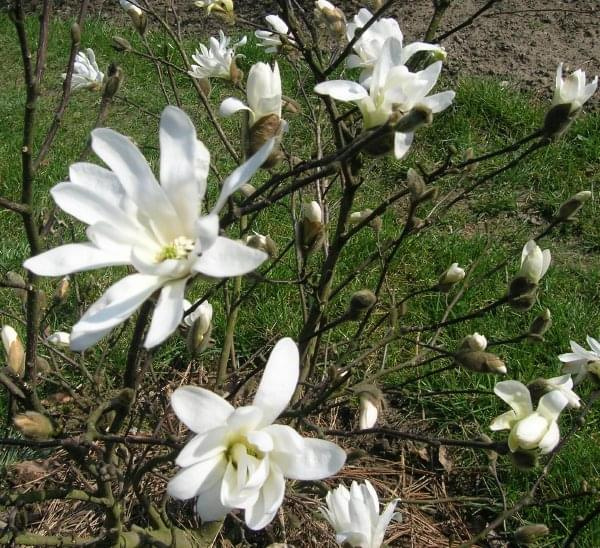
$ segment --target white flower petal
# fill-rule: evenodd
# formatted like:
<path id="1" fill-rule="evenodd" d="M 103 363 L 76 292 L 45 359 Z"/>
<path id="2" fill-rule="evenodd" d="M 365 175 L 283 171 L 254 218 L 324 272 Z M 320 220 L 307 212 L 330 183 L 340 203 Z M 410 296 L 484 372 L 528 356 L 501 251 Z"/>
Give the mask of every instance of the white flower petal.
<path id="1" fill-rule="evenodd" d="M 200 434 L 217 427 L 224 426 L 235 409 L 225 399 L 210 391 L 199 387 L 191 386 L 184 386 L 175 390 L 171 397 L 171 404 L 176 415 L 191 431 Z"/>
<path id="2" fill-rule="evenodd" d="M 328 95 L 337 100 L 348 102 L 358 101 L 365 98 L 369 95 L 366 89 L 361 85 L 355 82 L 344 80 L 332 80 L 317 84 L 314 89 L 315 93 L 323 95 Z"/>
<path id="3" fill-rule="evenodd" d="M 506 412 L 499 416 L 495 418 L 492 422 L 489 427 L 493 431 L 495 431 L 511 429 L 513 423 L 517 420 L 517 415 L 513 410 Z"/>
<path id="4" fill-rule="evenodd" d="M 196 503 L 196 511 L 203 522 L 207 522 L 221 520 L 233 509 L 223 505 L 220 500 L 221 482 L 219 481 L 208 489 L 199 493 Z"/>
<path id="5" fill-rule="evenodd" d="M 199 190 L 196 178 L 197 170 L 196 155 L 199 150 L 194 125 L 187 115 L 177 107 L 167 106 L 161 115 L 160 128 L 160 179 L 163 189 L 176 210 L 183 227 L 184 233 L 189 235 L 193 234 L 195 221 L 198 215 L 199 201 Z"/>
<path id="6" fill-rule="evenodd" d="M 219 113 L 221 116 L 228 117 L 241 110 L 251 111 L 251 109 L 240 100 L 236 98 L 230 97 L 224 100 L 221 104 L 219 109 Z"/>
<path id="7" fill-rule="evenodd" d="M 394 138 L 394 155 L 396 159 L 401 159 L 407 154 L 414 139 L 414 132 L 405 133 L 401 132 L 396 132 Z"/>
<path id="8" fill-rule="evenodd" d="M 220 426 L 209 430 L 201 434 L 197 434 L 190 440 L 186 444 L 176 458 L 176 464 L 181 467 L 187 467 L 202 461 L 212 459 L 221 454 L 225 453 L 227 446 L 227 438 L 228 428 L 225 426 Z"/>
<path id="9" fill-rule="evenodd" d="M 541 453 L 544 454 L 548 453 L 554 449 L 560 440 L 560 433 L 558 425 L 556 421 L 552 421 L 550 424 L 546 433 L 538 445 Z"/>
<path id="10" fill-rule="evenodd" d="M 259 497 L 255 504 L 245 510 L 245 520 L 248 527 L 253 530 L 259 530 L 265 527 L 272 521 L 283 501 L 285 489 L 285 485 L 284 478 L 280 471 L 272 470 L 269 476 L 263 485 L 261 489 Z"/>
<path id="11" fill-rule="evenodd" d="M 44 276 L 63 276 L 67 274 L 103 267 L 129 264 L 129 258 L 126 254 L 112 253 L 99 249 L 91 243 L 80 243 L 76 244 L 67 244 L 50 250 L 25 260 L 23 266 L 36 274 Z"/>
<path id="12" fill-rule="evenodd" d="M 186 500 L 199 495 L 200 492 L 209 488 L 217 482 L 223 476 L 226 465 L 226 458 L 222 453 L 213 458 L 201 461 L 196 464 L 182 469 L 169 482 L 167 488 L 167 493 L 171 496 L 179 500 Z"/>
<path id="13" fill-rule="evenodd" d="M 277 342 L 270 355 L 264 370 L 262 378 L 252 404 L 262 409 L 263 413 L 263 425 L 269 425 L 284 411 L 292 397 L 297 385 L 299 374 L 299 355 L 296 343 L 290 338 L 284 338 Z"/>
<path id="14" fill-rule="evenodd" d="M 193 270 L 202 274 L 216 278 L 238 276 L 244 275 L 254 270 L 268 258 L 267 254 L 238 242 L 219 236 L 208 250 L 204 251 L 192 266 Z"/>
<path id="15" fill-rule="evenodd" d="M 530 393 L 527 387 L 518 381 L 510 380 L 498 382 L 494 388 L 495 394 L 503 400 L 515 411 L 517 418 L 525 417 L 530 414 L 533 410 Z"/>
<path id="16" fill-rule="evenodd" d="M 177 328 L 183 317 L 183 297 L 188 277 L 165 284 L 162 289 L 159 298 L 153 313 L 151 324 L 145 339 L 144 346 L 147 350 L 161 343 L 173 333 Z"/>
<path id="17" fill-rule="evenodd" d="M 433 114 L 441 112 L 451 105 L 454 99 L 455 95 L 454 91 L 449 90 L 425 97 L 420 103 L 430 109 Z"/>
<path id="18" fill-rule="evenodd" d="M 330 441 L 310 438 L 304 438 L 289 426 L 274 424 L 263 429 L 273 438 L 274 448 L 270 455 L 271 460 L 280 467 L 285 477 L 292 479 L 305 480 L 313 480 L 325 478 L 338 472 L 345 462 L 346 454 L 340 447 Z"/>
<path id="19" fill-rule="evenodd" d="M 549 421 L 556 421 L 561 411 L 568 405 L 568 400 L 562 392 L 558 390 L 554 390 L 545 394 L 540 398 L 537 409 L 537 412 Z"/>

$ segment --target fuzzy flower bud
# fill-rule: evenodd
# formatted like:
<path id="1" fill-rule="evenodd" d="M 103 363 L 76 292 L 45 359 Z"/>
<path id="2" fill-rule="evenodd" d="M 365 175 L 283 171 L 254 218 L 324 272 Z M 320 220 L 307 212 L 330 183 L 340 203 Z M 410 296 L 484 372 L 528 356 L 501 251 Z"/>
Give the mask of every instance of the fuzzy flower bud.
<path id="1" fill-rule="evenodd" d="M 251 196 L 256 192 L 256 188 L 252 185 L 248 183 L 246 183 L 240 187 L 240 192 L 241 192 L 243 196 L 247 198 Z"/>
<path id="2" fill-rule="evenodd" d="M 54 295 L 55 300 L 59 302 L 63 302 L 66 298 L 68 294 L 70 286 L 70 277 L 65 275 L 59 282 L 56 288 Z"/>
<path id="3" fill-rule="evenodd" d="M 539 458 L 537 451 L 517 450 L 518 451 L 508 453 L 513 465 L 519 470 L 524 471 L 530 471 L 534 469 L 538 466 Z"/>
<path id="4" fill-rule="evenodd" d="M 210 337 L 212 330 L 212 325 L 213 309 L 211 304 L 207 301 L 203 301 L 194 311 L 184 317 L 182 323 L 189 328 L 187 339 L 187 347 L 190 354 L 195 355 L 199 354 L 207 348 L 210 341 Z M 193 305 L 185 299 L 183 304 L 185 312 Z"/>
<path id="5" fill-rule="evenodd" d="M 438 290 L 442 292 L 447 292 L 451 289 L 453 285 L 461 281 L 465 278 L 465 270 L 459 267 L 457 262 L 452 264 L 440 277 L 438 283 Z"/>
<path id="6" fill-rule="evenodd" d="M 571 222 L 575 220 L 575 216 L 579 210 L 583 207 L 584 203 L 591 199 L 592 195 L 591 191 L 580 191 L 562 204 L 556 216 L 556 221 L 567 222 Z"/>
<path id="7" fill-rule="evenodd" d="M 549 309 L 545 308 L 534 320 L 529 328 L 528 337 L 531 340 L 543 341 L 543 336 L 550 328 L 552 324 L 551 314 Z"/>
<path id="8" fill-rule="evenodd" d="M 323 220 L 321 207 L 319 205 L 315 200 L 307 204 L 303 204 L 302 211 L 301 232 L 302 230 L 302 242 L 304 246 L 309 247 L 313 245 L 319 238 L 322 234 L 323 230 Z"/>
<path id="9" fill-rule="evenodd" d="M 314 13 L 316 21 L 334 35 L 344 36 L 346 29 L 346 19 L 344 13 L 337 7 L 327 0 L 316 0 L 315 5 Z"/>
<path id="10" fill-rule="evenodd" d="M 6 355 L 7 361 L 7 366 L 14 375 L 20 377 L 24 373 L 25 359 L 25 354 L 23 344 L 22 344 L 16 331 L 10 325 L 5 325 L 1 330 L 0 334 Z"/>
<path id="11" fill-rule="evenodd" d="M 458 364 L 472 371 L 480 373 L 507 374 L 507 370 L 506 366 L 502 360 L 496 355 L 482 351 L 477 351 L 468 350 L 464 351 L 460 351 L 456 354 L 455 359 Z"/>
<path id="12" fill-rule="evenodd" d="M 61 347 L 68 348 L 70 344 L 70 334 L 66 332 L 55 332 L 47 338 L 47 342 L 55 346 Z"/>
<path id="13" fill-rule="evenodd" d="M 383 400 L 383 396 L 379 388 L 373 385 L 360 385 L 355 390 L 359 395 L 360 406 L 359 417 L 359 429 L 361 430 L 373 428 L 377 420 L 379 412 L 382 406 Z"/>
<path id="14" fill-rule="evenodd" d="M 466 336 L 462 341 L 460 345 L 460 350 L 468 350 L 478 352 L 484 351 L 487 347 L 487 340 L 485 336 L 476 332 Z"/>
<path id="15" fill-rule="evenodd" d="M 363 289 L 354 293 L 351 298 L 347 314 L 350 319 L 357 319 L 373 307 L 377 301 L 375 294 L 371 291 L 367 289 Z"/>
<path id="16" fill-rule="evenodd" d="M 535 542 L 549 533 L 549 530 L 547 526 L 543 524 L 533 524 L 520 527 L 515 531 L 514 536 L 514 540 L 519 544 L 529 545 Z"/>
<path id="17" fill-rule="evenodd" d="M 122 37 L 118 36 L 114 36 L 112 39 L 112 46 L 116 51 L 121 52 L 127 52 L 132 51 L 132 47 L 129 41 Z"/>
<path id="18" fill-rule="evenodd" d="M 24 437 L 36 439 L 46 439 L 51 438 L 54 434 L 54 428 L 49 418 L 42 414 L 34 411 L 26 411 L 25 413 L 16 415 L 13 419 L 14 424 Z"/>
<path id="19" fill-rule="evenodd" d="M 277 246 L 270 236 L 267 236 L 256 233 L 245 237 L 245 244 L 253 248 L 258 249 L 268 254 L 272 259 L 277 253 Z"/>
<path id="20" fill-rule="evenodd" d="M 18 288 L 14 289 L 15 293 L 16 293 L 23 303 L 25 303 L 27 298 L 27 290 L 25 289 L 27 286 L 25 279 L 21 275 L 16 272 L 12 271 L 8 271 L 5 275 L 6 281 L 15 286 L 18 286 Z"/>
<path id="21" fill-rule="evenodd" d="M 147 18 L 146 14 L 137 4 L 137 2 L 133 2 L 126 0 L 120 0 L 120 5 L 126 12 L 129 16 L 134 26 L 140 35 L 144 35 L 146 30 L 147 22 Z"/>

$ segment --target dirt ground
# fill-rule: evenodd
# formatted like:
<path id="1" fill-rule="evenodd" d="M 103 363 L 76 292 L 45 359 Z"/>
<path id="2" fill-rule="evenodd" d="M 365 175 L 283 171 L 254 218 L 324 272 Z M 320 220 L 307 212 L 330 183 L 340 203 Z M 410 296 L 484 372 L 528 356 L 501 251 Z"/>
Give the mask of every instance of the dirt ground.
<path id="1" fill-rule="evenodd" d="M 600 0 L 500 0 L 472 25 L 454 34 L 442 42 L 448 53 L 446 68 L 450 76 L 475 75 L 494 76 L 546 97 L 552 88 L 556 65 L 562 60 L 570 71 L 581 67 L 590 76 L 600 74 Z M 398 18 L 406 42 L 422 39 L 433 12 L 433 0 L 399 0 L 391 13 Z M 197 35 L 199 40 L 205 39 L 207 34 L 216 32 L 223 24 L 218 18 L 208 17 L 189 0 L 175 0 L 186 35 Z M 438 31 L 439 35 L 459 24 L 486 4 L 486 0 L 453 0 Z M 265 14 L 277 13 L 277 1 L 235 0 L 236 12 L 255 23 L 263 23 Z M 117 0 L 90 0 L 90 13 L 108 18 L 123 17 Z M 369 3 L 353 0 L 335 2 L 341 7 L 349 20 L 363 6 Z M 56 1 L 56 12 L 69 15 L 79 2 L 68 0 Z M 309 0 L 301 0 L 301 4 L 311 13 L 313 3 Z M 153 5 L 165 5 L 164 0 L 152 0 Z M 596 105 L 600 101 L 596 93 Z"/>

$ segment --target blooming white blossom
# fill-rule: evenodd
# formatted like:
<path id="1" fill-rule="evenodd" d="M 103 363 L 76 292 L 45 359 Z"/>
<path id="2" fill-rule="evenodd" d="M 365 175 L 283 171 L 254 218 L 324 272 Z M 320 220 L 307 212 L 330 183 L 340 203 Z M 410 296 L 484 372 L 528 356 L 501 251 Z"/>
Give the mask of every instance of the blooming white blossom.
<path id="1" fill-rule="evenodd" d="M 90 241 L 60 246 L 25 261 L 24 266 L 39 275 L 56 276 L 108 266 L 131 265 L 138 271 L 113 284 L 88 310 L 73 328 L 71 334 L 71 348 L 78 351 L 88 348 L 133 314 L 138 307 L 159 289 L 160 293 L 144 344 L 147 349 L 160 344 L 177 328 L 183 317 L 183 295 L 187 281 L 196 273 L 217 278 L 242 275 L 255 269 L 267 258 L 266 254 L 219 235 L 219 213 L 230 195 L 251 177 L 270 154 L 273 144 L 272 140 L 224 180 L 220 195 L 210 212 L 204 216 L 199 213 L 205 193 L 210 161 L 208 149 L 196 138 L 195 129 L 189 117 L 178 108 L 170 106 L 163 111 L 160 123 L 160 185 L 143 155 L 128 138 L 108 128 L 95 129 L 92 133 L 92 148 L 111 170 L 89 163 L 77 163 L 70 167 L 70 182 L 60 183 L 50 191 L 58 206 L 89 226 L 86 233 Z"/>
<path id="2" fill-rule="evenodd" d="M 521 267 L 518 276 L 523 277 L 537 285 L 549 268 L 551 260 L 551 252 L 547 249 L 542 251 L 534 240 L 530 240 L 525 245 L 522 251 L 521 262 Z"/>
<path id="3" fill-rule="evenodd" d="M 200 319 L 206 327 L 205 332 L 212 320 L 213 314 L 213 307 L 209 302 L 205 300 L 190 313 L 183 317 L 182 324 L 190 328 L 196 320 Z M 184 312 L 191 308 L 192 304 L 187 299 L 183 299 Z"/>
<path id="4" fill-rule="evenodd" d="M 65 332 L 60 332 L 60 331 L 52 334 L 47 338 L 47 342 L 55 346 L 64 347 L 69 347 L 71 338 L 69 333 Z"/>
<path id="5" fill-rule="evenodd" d="M 191 65 L 191 69 L 188 73 L 194 78 L 203 79 L 214 77 L 221 78 L 227 80 L 235 80 L 235 75 L 233 69 L 236 56 L 235 50 L 239 47 L 245 45 L 247 41 L 246 35 L 238 42 L 229 48 L 230 38 L 225 36 L 223 31 L 219 29 L 219 40 L 213 37 L 210 38 L 209 45 L 209 49 L 203 44 L 198 45 L 200 49 L 196 51 L 192 58 L 195 63 Z"/>
<path id="6" fill-rule="evenodd" d="M 335 80 L 319 83 L 314 89 L 316 93 L 330 96 L 338 100 L 355 103 L 362 113 L 364 130 L 384 125 L 394 113 L 406 114 L 416 107 L 421 107 L 433 113 L 439 113 L 448 107 L 454 99 L 455 91 L 446 91 L 429 96 L 428 95 L 437 82 L 442 66 L 441 60 L 431 64 L 427 68 L 416 73 L 410 72 L 406 66 L 397 64 L 396 60 L 399 56 L 397 51 L 402 45 L 397 39 L 391 37 L 386 40 L 375 65 L 373 75 L 369 80 L 369 90 L 363 85 L 352 81 L 342 80 Z M 407 153 L 414 138 L 414 131 L 395 132 L 394 145 L 394 153 L 396 158 L 400 159 Z"/>
<path id="7" fill-rule="evenodd" d="M 372 73 L 375 65 L 382 53 L 384 44 L 388 38 L 392 37 L 399 41 L 400 47 L 395 50 L 395 64 L 404 65 L 415 54 L 420 51 L 431 51 L 436 53 L 443 59 L 446 55 L 444 48 L 438 45 L 421 42 L 415 42 L 402 47 L 403 35 L 396 20 L 391 18 L 381 18 L 364 31 L 353 47 L 355 53 L 348 56 L 346 62 L 347 68 L 354 68 L 358 67 L 362 69 L 359 79 L 362 84 Z M 357 30 L 362 29 L 373 16 L 367 8 L 361 8 L 352 21 L 346 27 L 346 33 L 348 41 L 353 40 Z"/>
<path id="8" fill-rule="evenodd" d="M 589 364 L 600 362 L 600 342 L 588 335 L 586 339 L 591 350 L 587 350 L 574 341 L 570 341 L 571 352 L 562 354 L 558 356 L 559 360 L 564 363 L 563 371 L 575 375 L 574 383 L 578 384 L 583 380 L 587 373 Z"/>
<path id="9" fill-rule="evenodd" d="M 349 491 L 343 484 L 326 494 L 326 502 L 327 506 L 320 509 L 323 515 L 336 531 L 336 540 L 339 545 L 347 544 L 353 547 L 368 548 L 378 548 L 382 545 L 387 527 L 391 520 L 400 518 L 399 513 L 393 513 L 398 500 L 393 500 L 385 506 L 383 513 L 379 515 L 379 501 L 376 491 L 367 479 L 362 485 L 353 481 Z"/>
<path id="10" fill-rule="evenodd" d="M 256 30 L 255 35 L 259 42 L 259 46 L 264 47 L 266 53 L 277 53 L 286 44 L 297 45 L 293 38 L 285 21 L 276 15 L 267 15 L 265 19 L 271 30 Z"/>
<path id="11" fill-rule="evenodd" d="M 91 48 L 88 48 L 78 53 L 75 60 L 71 82 L 71 91 L 76 91 L 82 89 L 88 89 L 92 91 L 97 91 L 101 89 L 104 79 L 104 75 L 99 69 L 94 52 Z M 66 79 L 66 73 L 62 73 L 63 80 Z"/>
<path id="12" fill-rule="evenodd" d="M 225 15 L 229 16 L 233 15 L 234 9 L 234 5 L 233 0 L 198 0 L 194 2 L 195 6 L 202 8 L 206 8 L 208 15 L 213 11 L 221 13 Z"/>
<path id="13" fill-rule="evenodd" d="M 168 494 L 183 501 L 197 496 L 196 509 L 203 522 L 221 519 L 233 508 L 245 509 L 245 522 L 251 529 L 258 530 L 269 524 L 282 503 L 285 489 L 285 478 L 300 480 L 317 480 L 334 474 L 344 465 L 345 453 L 341 448 L 329 441 L 303 437 L 288 425 L 272 424 L 287 406 L 296 388 L 299 374 L 299 356 L 296 344 L 290 338 L 284 338 L 274 345 L 252 404 L 234 409 L 225 399 L 203 388 L 190 386 L 179 388 L 173 393 L 171 402 L 176 415 L 195 435 L 177 456 L 176 463 L 183 468 L 168 484 Z"/>
<path id="14" fill-rule="evenodd" d="M 361 430 L 373 428 L 377 421 L 379 409 L 379 407 L 373 396 L 366 392 L 361 392 L 359 402 L 360 402 L 359 417 L 359 429 Z"/>
<path id="15" fill-rule="evenodd" d="M 272 114 L 281 119 L 282 105 L 282 91 L 280 74 L 277 62 L 272 69 L 268 63 L 259 62 L 253 65 L 250 70 L 247 81 L 246 90 L 248 106 L 238 99 L 231 97 L 225 99 L 220 106 L 220 115 L 229 116 L 241 110 L 247 110 L 250 114 L 249 124 L 251 128 L 255 123 Z"/>
<path id="16" fill-rule="evenodd" d="M 455 262 L 443 273 L 440 279 L 440 284 L 453 284 L 457 283 L 461 281 L 465 278 L 466 273 L 463 268 L 459 267 L 458 263 Z"/>
<path id="17" fill-rule="evenodd" d="M 563 104 L 571 104 L 570 111 L 572 113 L 581 108 L 591 97 L 596 92 L 598 84 L 598 76 L 596 76 L 592 82 L 586 84 L 586 73 L 580 69 L 575 71 L 565 78 L 563 78 L 563 70 L 562 72 L 563 63 L 559 63 L 557 70 L 554 95 L 552 105 Z"/>
<path id="18" fill-rule="evenodd" d="M 540 449 L 542 453 L 548 453 L 557 445 L 560 439 L 560 434 L 557 422 L 560 413 L 569 402 L 561 390 L 553 390 L 543 395 L 540 399 L 536 410 L 534 412 L 529 389 L 519 381 L 509 380 L 497 383 L 493 391 L 513 409 L 495 418 L 489 428 L 494 431 L 510 429 L 508 443 L 510 451 Z"/>

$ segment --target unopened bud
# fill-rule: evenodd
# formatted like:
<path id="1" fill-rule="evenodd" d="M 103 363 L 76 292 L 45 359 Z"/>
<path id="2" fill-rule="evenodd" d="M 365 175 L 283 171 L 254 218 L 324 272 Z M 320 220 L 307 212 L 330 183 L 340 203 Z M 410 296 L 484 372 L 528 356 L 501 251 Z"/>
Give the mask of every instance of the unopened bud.
<path id="1" fill-rule="evenodd" d="M 240 187 L 240 190 L 243 195 L 243 196 L 247 198 L 251 196 L 256 192 L 256 188 L 252 185 L 248 183 L 246 183 Z"/>
<path id="2" fill-rule="evenodd" d="M 24 289 L 18 288 L 13 289 L 19 297 L 24 304 L 27 298 L 27 290 L 24 288 L 28 286 L 27 285 L 24 278 L 19 274 L 12 271 L 8 271 L 5 276 L 5 278 L 10 284 L 21 287 Z"/>
<path id="3" fill-rule="evenodd" d="M 235 85 L 239 84 L 243 81 L 244 73 L 237 65 L 236 57 L 233 57 L 230 66 L 230 76 L 231 82 Z"/>
<path id="4" fill-rule="evenodd" d="M 268 235 L 266 236 L 256 233 L 246 236 L 245 241 L 246 245 L 253 248 L 264 252 L 268 254 L 271 259 L 277 254 L 277 246 L 273 240 Z"/>
<path id="5" fill-rule="evenodd" d="M 28 438 L 41 439 L 46 439 L 51 438 L 54 434 L 54 428 L 49 418 L 42 414 L 34 411 L 26 411 L 25 413 L 16 415 L 13 419 L 13 422 L 16 428 L 20 431 L 22 435 Z"/>
<path id="6" fill-rule="evenodd" d="M 297 114 L 301 112 L 301 107 L 299 103 L 293 99 L 288 97 L 284 97 L 282 101 L 282 106 L 283 110 L 292 114 Z"/>
<path id="7" fill-rule="evenodd" d="M 354 212 L 349 216 L 348 220 L 349 224 L 358 224 L 362 222 L 373 214 L 373 210 L 368 208 L 362 211 Z M 381 217 L 377 216 L 372 218 L 369 222 L 369 226 L 376 232 L 380 230 L 382 226 L 382 221 Z"/>
<path id="8" fill-rule="evenodd" d="M 520 527 L 515 531 L 514 535 L 514 539 L 516 543 L 527 545 L 531 544 L 548 534 L 549 530 L 547 526 L 543 524 L 533 524 Z"/>
<path id="9" fill-rule="evenodd" d="M 508 293 L 509 301 L 513 308 L 524 311 L 529 310 L 535 302 L 538 286 L 539 285 L 524 276 L 517 276 L 511 282 Z"/>
<path id="10" fill-rule="evenodd" d="M 68 294 L 70 286 L 70 280 L 69 276 L 64 276 L 59 282 L 56 288 L 54 296 L 55 300 L 59 302 L 63 302 L 66 298 Z"/>
<path id="11" fill-rule="evenodd" d="M 49 363 L 47 359 L 43 357 L 37 356 L 36 359 L 36 368 L 38 373 L 40 373 L 45 374 L 50 372 L 51 370 Z"/>
<path id="12" fill-rule="evenodd" d="M 306 247 L 310 247 L 318 238 L 322 234 L 323 228 L 323 224 L 321 207 L 319 205 L 316 201 L 313 201 L 308 204 L 303 204 L 302 217 L 302 222 L 301 226 L 302 232 L 302 242 Z"/>
<path id="13" fill-rule="evenodd" d="M 344 13 L 330 2 L 327 0 L 317 0 L 314 12 L 315 19 L 333 34 L 342 36 L 345 34 L 346 26 L 346 21 Z"/>
<path id="14" fill-rule="evenodd" d="M 113 63 L 111 63 L 107 72 L 108 76 L 104 90 L 103 97 L 108 98 L 114 97 L 118 91 L 122 82 L 123 78 L 123 73 L 121 68 Z"/>
<path id="15" fill-rule="evenodd" d="M 503 361 L 497 356 L 491 353 L 482 351 L 468 351 L 460 351 L 456 354 L 455 359 L 458 364 L 472 371 L 482 373 L 505 374 L 507 373 L 507 368 Z"/>
<path id="16" fill-rule="evenodd" d="M 373 428 L 376 422 L 383 403 L 383 395 L 377 386 L 370 384 L 361 384 L 353 390 L 359 394 L 360 407 L 359 418 L 359 429 L 361 430 Z"/>
<path id="17" fill-rule="evenodd" d="M 195 81 L 199 83 L 198 84 L 202 92 L 205 96 L 209 95 L 212 89 L 212 87 L 208 78 L 202 78 L 200 79 L 195 79 Z"/>
<path id="18" fill-rule="evenodd" d="M 78 44 L 81 42 L 81 30 L 79 25 L 77 22 L 73 22 L 70 28 L 71 39 L 73 43 Z"/>
<path id="19" fill-rule="evenodd" d="M 433 115 L 431 109 L 423 105 L 418 105 L 406 114 L 401 115 L 397 121 L 394 118 L 394 113 L 390 121 L 394 126 L 394 131 L 397 132 L 410 133 L 415 131 L 424 125 L 430 125 L 433 120 Z"/>
<path id="20" fill-rule="evenodd" d="M 132 47 L 129 41 L 122 37 L 118 36 L 114 36 L 112 39 L 112 46 L 116 51 L 123 52 L 127 52 L 132 51 Z"/>
<path id="21" fill-rule="evenodd" d="M 413 168 L 409 168 L 407 175 L 407 186 L 410 192 L 411 196 L 411 201 L 418 202 L 421 196 L 425 190 L 425 182 L 422 176 Z"/>
<path id="22" fill-rule="evenodd" d="M 0 334 L 6 355 L 7 365 L 10 370 L 15 376 L 19 377 L 23 375 L 25 364 L 25 351 L 17 333 L 11 326 L 7 325 L 2 328 L 2 329 Z"/>
<path id="23" fill-rule="evenodd" d="M 529 471 L 537 467 L 539 459 L 537 451 L 516 450 L 518 451 L 509 453 L 512 463 L 517 469 L 524 471 Z"/>
<path id="24" fill-rule="evenodd" d="M 376 303 L 377 299 L 374 293 L 367 289 L 356 291 L 352 296 L 349 304 L 348 313 L 348 317 L 351 319 L 357 319 L 373 307 Z"/>
<path id="25" fill-rule="evenodd" d="M 575 216 L 579 210 L 583 207 L 584 203 L 591 199 L 592 195 L 591 191 L 580 191 L 561 205 L 556 216 L 556 221 L 567 222 L 572 222 L 575 218 Z"/>
<path id="26" fill-rule="evenodd" d="M 70 334 L 66 332 L 55 332 L 47 338 L 47 342 L 55 346 L 61 347 L 68 348 L 70 344 Z"/>
<path id="27" fill-rule="evenodd" d="M 384 2 L 383 0 L 369 0 L 369 4 L 373 11 L 378 11 L 383 6 Z"/>
<path id="28" fill-rule="evenodd" d="M 457 263 L 452 263 L 450 267 L 441 275 L 438 281 L 437 289 L 442 292 L 448 292 L 453 286 L 455 284 L 463 280 L 466 274 L 464 269 L 460 268 Z"/>
<path id="29" fill-rule="evenodd" d="M 207 348 L 210 341 L 210 337 L 212 330 L 212 325 L 213 309 L 211 304 L 207 301 L 203 301 L 194 311 L 184 317 L 183 324 L 190 327 L 187 338 L 187 347 L 190 354 L 195 355 L 199 354 Z M 186 299 L 184 302 L 184 309 L 187 310 L 192 306 Z"/>
<path id="30" fill-rule="evenodd" d="M 551 314 L 549 309 L 545 308 L 534 320 L 529 328 L 528 337 L 530 340 L 543 341 L 543 336 L 550 328 L 552 324 Z"/>
<path id="31" fill-rule="evenodd" d="M 486 337 L 476 332 L 466 336 L 461 342 L 459 349 L 461 350 L 480 351 L 484 351 L 487 347 L 487 341 Z"/>

